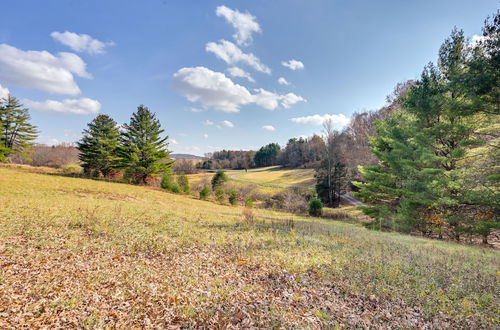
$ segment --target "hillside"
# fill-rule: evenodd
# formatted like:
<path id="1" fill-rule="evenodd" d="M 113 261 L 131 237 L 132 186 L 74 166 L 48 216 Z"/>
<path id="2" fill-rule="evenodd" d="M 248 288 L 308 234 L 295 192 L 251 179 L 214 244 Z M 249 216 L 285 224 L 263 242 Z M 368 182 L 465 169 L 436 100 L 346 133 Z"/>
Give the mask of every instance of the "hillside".
<path id="1" fill-rule="evenodd" d="M 192 154 L 188 154 L 172 153 L 174 154 L 170 154 L 170 158 L 173 159 L 184 159 L 197 160 L 201 160 L 205 159 L 205 157 L 193 155 Z"/>
<path id="2" fill-rule="evenodd" d="M 245 218 L 241 208 L 219 205 L 146 187 L 67 177 L 54 170 L 44 173 L 41 168 L 2 166 L 0 170 L 0 328 L 39 327 L 205 327 L 296 327 L 325 328 L 343 324 L 352 327 L 396 328 L 401 327 L 496 328 L 497 324 L 499 251 L 477 248 L 389 233 L 370 231 L 357 226 L 256 209 Z"/>

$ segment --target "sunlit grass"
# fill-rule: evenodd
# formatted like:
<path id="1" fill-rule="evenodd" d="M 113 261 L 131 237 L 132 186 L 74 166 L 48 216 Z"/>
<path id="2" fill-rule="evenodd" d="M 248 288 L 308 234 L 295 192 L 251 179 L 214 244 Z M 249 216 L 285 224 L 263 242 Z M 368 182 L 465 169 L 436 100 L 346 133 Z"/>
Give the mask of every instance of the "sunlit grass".
<path id="1" fill-rule="evenodd" d="M 101 327 L 109 321 L 113 306 L 128 304 L 123 313 L 118 308 L 115 323 L 118 327 L 130 324 L 143 325 L 145 315 L 158 315 L 186 325 L 211 326 L 206 322 L 220 306 L 227 306 L 229 316 L 221 314 L 218 322 L 232 318 L 229 309 L 247 300 L 261 299 L 267 307 L 256 314 L 255 324 L 265 328 L 273 324 L 311 326 L 312 322 L 286 300 L 271 302 L 272 274 L 291 273 L 298 286 L 290 298 L 319 324 L 332 325 L 335 319 L 325 306 L 307 305 L 299 288 L 313 277 L 319 291 L 333 286 L 343 295 L 375 296 L 385 301 L 400 301 L 421 311 L 426 318 L 443 317 L 482 327 L 494 327 L 498 324 L 500 252 L 493 250 L 472 247 L 396 234 L 370 231 L 358 226 L 258 209 L 254 209 L 255 224 L 246 224 L 240 207 L 223 206 L 189 197 L 165 193 L 159 189 L 60 176 L 56 171 L 24 167 L 0 167 L 0 265 L 0 305 L 22 304 L 28 321 L 47 315 L 67 314 L 75 319 L 76 324 Z"/>

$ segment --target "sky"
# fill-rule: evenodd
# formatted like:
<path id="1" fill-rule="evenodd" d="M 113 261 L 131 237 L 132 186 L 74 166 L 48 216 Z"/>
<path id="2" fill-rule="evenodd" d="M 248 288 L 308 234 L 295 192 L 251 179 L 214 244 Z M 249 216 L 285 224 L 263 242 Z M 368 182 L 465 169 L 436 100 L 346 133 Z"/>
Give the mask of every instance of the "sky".
<path id="1" fill-rule="evenodd" d="M 200 155 L 222 149 L 256 149 L 273 141 L 284 145 L 289 138 L 321 133 L 323 121 L 329 117 L 339 130 L 347 124 L 353 113 L 380 108 L 397 83 L 418 78 L 425 64 L 436 60 L 439 47 L 455 26 L 462 29 L 469 38 L 479 34 L 485 18 L 500 8 L 496 0 L 367 1 L 333 0 L 172 1 L 164 0 L 123 1 L 119 0 L 0 0 L 0 7 L 4 13 L 0 22 L 0 98 L 10 93 L 30 109 L 32 121 L 41 131 L 38 142 L 48 144 L 77 141 L 88 123 L 100 113 L 108 114 L 120 124 L 127 122 L 141 103 L 155 112 L 169 138 L 169 149 L 174 152 Z"/>

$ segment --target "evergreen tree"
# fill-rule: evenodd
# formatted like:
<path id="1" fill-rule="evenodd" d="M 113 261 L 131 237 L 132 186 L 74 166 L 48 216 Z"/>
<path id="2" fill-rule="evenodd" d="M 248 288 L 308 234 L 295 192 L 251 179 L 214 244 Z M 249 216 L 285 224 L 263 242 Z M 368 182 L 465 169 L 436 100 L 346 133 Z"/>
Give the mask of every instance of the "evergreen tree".
<path id="1" fill-rule="evenodd" d="M 456 239 L 464 232 L 477 232 L 485 236 L 487 231 L 496 226 L 499 217 L 490 216 L 498 211 L 499 192 L 481 167 L 484 163 L 485 155 L 494 149 L 498 160 L 498 137 L 487 135 L 499 120 L 490 106 L 491 97 L 499 91 L 495 88 L 484 88 L 481 93 L 489 94 L 485 97 L 479 96 L 478 90 L 470 85 L 473 80 L 481 75 L 481 66 L 476 58 L 483 50 L 474 49 L 475 55 L 471 57 L 471 48 L 467 44 L 462 31 L 455 29 L 440 48 L 437 67 L 431 64 L 425 68 L 420 79 L 407 92 L 402 99 L 402 110 L 377 124 L 377 136 L 371 140 L 372 150 L 379 160 L 378 166 L 365 166 L 360 169 L 366 183 L 358 183 L 361 189 L 357 196 L 370 205 L 362 208 L 365 213 L 377 219 L 380 226 L 407 231 L 419 230 L 425 233 L 441 230 L 442 226 L 451 228 Z M 484 74 L 488 75 L 488 66 L 484 65 Z"/>
<path id="2" fill-rule="evenodd" d="M 0 101 L 0 120 L 2 132 L 0 135 L 0 160 L 14 154 L 19 154 L 25 157 L 28 155 L 30 147 L 33 145 L 33 141 L 38 137 L 38 132 L 37 127 L 29 123 L 31 118 L 27 108 L 23 108 L 23 105 L 14 97 L 10 95 L 5 99 Z"/>
<path id="3" fill-rule="evenodd" d="M 168 145 L 167 141 L 168 137 L 160 137 L 164 131 L 155 115 L 147 107 L 140 105 L 137 110 L 132 116 L 129 124 L 124 125 L 125 130 L 121 135 L 121 142 L 120 155 L 122 159 L 122 167 L 125 168 L 127 176 L 137 183 L 147 183 L 148 178 L 153 177 L 165 172 L 165 169 L 171 167 L 174 161 L 168 161 L 170 152 L 166 149 Z"/>
<path id="4" fill-rule="evenodd" d="M 115 170 L 119 169 L 120 163 L 120 158 L 118 154 L 118 150 L 120 142 L 120 134 L 116 122 L 110 117 L 104 114 L 100 114 L 88 124 L 88 128 L 83 131 L 83 137 L 77 144 L 77 148 L 80 152 L 79 158 L 82 162 L 85 174 L 96 177 L 100 175 L 107 177 Z"/>
<path id="5" fill-rule="evenodd" d="M 276 165 L 277 159 L 279 153 L 281 148 L 280 148 L 279 144 L 275 143 L 272 143 L 267 145 L 260 148 L 256 153 L 254 157 L 255 166 L 260 167 Z"/>
<path id="6" fill-rule="evenodd" d="M 212 186 L 212 190 L 214 191 L 227 181 L 228 181 L 228 178 L 224 171 L 220 170 L 218 170 L 214 176 L 212 178 L 211 182 Z"/>

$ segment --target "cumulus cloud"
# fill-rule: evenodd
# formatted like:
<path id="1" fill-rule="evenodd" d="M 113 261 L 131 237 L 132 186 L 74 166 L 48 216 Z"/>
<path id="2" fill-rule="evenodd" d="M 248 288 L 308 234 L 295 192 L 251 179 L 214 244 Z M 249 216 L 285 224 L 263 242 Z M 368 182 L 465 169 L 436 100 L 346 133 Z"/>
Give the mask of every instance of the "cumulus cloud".
<path id="1" fill-rule="evenodd" d="M 279 77 L 281 78 L 278 78 L 277 82 L 281 85 L 290 85 L 290 83 L 283 77 Z"/>
<path id="2" fill-rule="evenodd" d="M 231 67 L 227 69 L 227 70 L 231 76 L 235 77 L 244 78 L 251 82 L 255 82 L 255 81 L 251 75 L 247 72 L 240 68 L 236 67 Z"/>
<path id="3" fill-rule="evenodd" d="M 192 67 L 190 68 L 182 68 L 174 74 L 173 86 L 177 90 L 191 102 L 199 102 L 205 107 L 228 112 L 239 112 L 241 106 L 247 104 L 254 103 L 268 110 L 273 110 L 281 106 L 285 108 L 289 108 L 296 103 L 306 100 L 300 96 L 290 93 L 282 95 L 267 91 L 263 89 L 255 89 L 256 94 L 252 94 L 243 86 L 236 84 L 222 73 L 213 71 L 204 67 Z"/>
<path id="4" fill-rule="evenodd" d="M 286 61 L 282 61 L 281 64 L 286 67 L 287 67 L 292 70 L 300 70 L 304 69 L 304 64 L 300 61 L 299 61 L 292 59 L 293 60 Z"/>
<path id="5" fill-rule="evenodd" d="M 23 87 L 39 89 L 47 92 L 54 93 L 74 95 L 82 93 L 79 88 L 74 79 L 73 74 L 85 78 L 93 78 L 86 70 L 86 64 L 77 54 L 62 52 L 54 55 L 46 51 L 24 51 L 6 44 L 0 44 L 0 80 Z"/>
<path id="6" fill-rule="evenodd" d="M 326 114 L 322 115 L 316 114 L 314 115 L 301 117 L 291 118 L 290 121 L 297 123 L 315 125 L 319 126 L 323 124 L 327 120 L 331 120 L 332 124 L 336 126 L 340 127 L 344 126 L 348 124 L 350 119 L 343 114 Z"/>
<path id="7" fill-rule="evenodd" d="M 270 131 L 275 131 L 275 128 L 271 125 L 265 125 L 261 127 L 263 128 L 262 129 Z"/>
<path id="8" fill-rule="evenodd" d="M 486 37 L 481 35 L 474 34 L 471 39 L 470 41 L 470 45 L 473 47 L 475 47 L 482 42 L 484 42 L 486 39 Z"/>
<path id="9" fill-rule="evenodd" d="M 205 126 L 210 126 L 214 124 L 215 123 L 209 120 L 205 120 L 202 124 Z"/>
<path id="10" fill-rule="evenodd" d="M 190 112 L 197 113 L 203 112 L 205 110 L 201 109 L 192 107 L 192 108 L 189 109 Z"/>
<path id="11" fill-rule="evenodd" d="M 99 112 L 101 108 L 101 104 L 97 101 L 89 98 L 81 98 L 79 99 L 66 99 L 61 101 L 51 100 L 41 101 L 23 100 L 23 102 L 28 108 L 39 111 L 46 112 L 77 114 L 85 115 L 90 114 L 95 114 Z"/>
<path id="12" fill-rule="evenodd" d="M 67 31 L 61 32 L 55 31 L 51 33 L 51 37 L 57 41 L 67 46 L 73 50 L 79 52 L 85 52 L 91 54 L 101 54 L 105 53 L 105 47 L 114 45 L 114 42 L 103 42 L 93 38 L 86 34 L 79 34 Z"/>
<path id="13" fill-rule="evenodd" d="M 182 68 L 174 74 L 174 87 L 191 102 L 199 102 L 205 106 L 211 108 L 227 112 L 239 112 L 240 106 L 252 102 L 252 96 L 248 90 L 244 87 L 234 83 L 222 73 L 213 71 L 204 67 L 191 67 L 189 68 Z"/>
<path id="14" fill-rule="evenodd" d="M 221 122 L 221 125 L 225 127 L 232 128 L 234 127 L 234 124 L 231 122 L 227 120 L 225 120 Z"/>
<path id="15" fill-rule="evenodd" d="M 0 87 L 0 101 L 7 98 L 10 92 L 8 88 L 4 87 L 1 84 Z"/>
<path id="16" fill-rule="evenodd" d="M 216 15 L 223 18 L 230 24 L 235 28 L 236 32 L 233 36 L 236 41 L 239 45 L 248 45 L 252 40 L 252 33 L 256 32 L 260 34 L 261 30 L 260 27 L 256 20 L 256 18 L 249 13 L 242 13 L 237 10 L 233 10 L 225 6 L 218 6 L 216 9 Z"/>
<path id="17" fill-rule="evenodd" d="M 297 103 L 303 101 L 307 101 L 303 98 L 293 93 L 290 93 L 282 95 L 278 94 L 266 90 L 262 89 L 254 89 L 258 93 L 254 95 L 254 102 L 258 105 L 268 110 L 275 110 L 280 105 L 285 108 L 289 108 L 293 105 Z"/>
<path id="18" fill-rule="evenodd" d="M 244 53 L 238 46 L 231 42 L 223 39 L 218 42 L 220 43 L 211 42 L 207 43 L 205 48 L 207 52 L 211 52 L 215 54 L 218 58 L 230 65 L 234 65 L 240 62 L 246 64 L 250 66 L 256 70 L 268 74 L 272 73 L 271 72 L 270 68 L 263 64 L 258 57 L 251 53 Z"/>
<path id="19" fill-rule="evenodd" d="M 204 139 L 208 139 L 208 134 L 204 133 L 206 134 L 203 134 Z"/>

